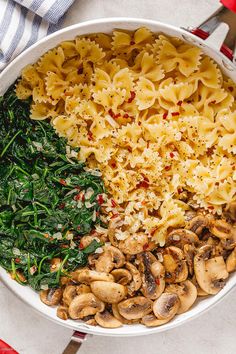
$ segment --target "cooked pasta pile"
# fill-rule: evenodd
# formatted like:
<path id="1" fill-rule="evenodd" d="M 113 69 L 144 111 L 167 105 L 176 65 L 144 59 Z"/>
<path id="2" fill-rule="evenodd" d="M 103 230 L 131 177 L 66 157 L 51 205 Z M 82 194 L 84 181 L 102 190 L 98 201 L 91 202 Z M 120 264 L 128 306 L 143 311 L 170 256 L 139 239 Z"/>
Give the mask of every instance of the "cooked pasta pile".
<path id="1" fill-rule="evenodd" d="M 25 68 L 16 90 L 18 97 L 23 99 L 32 96 L 31 118 L 39 120 L 51 118 L 51 123 L 60 136 L 65 136 L 72 147 L 80 147 L 78 159 L 86 161 L 89 167 L 100 169 L 107 189 L 112 199 L 107 202 L 107 210 L 112 218 L 119 214 L 122 222 L 117 238 L 123 240 L 131 234 L 143 231 L 161 245 L 164 244 L 167 231 L 170 227 L 183 227 L 185 223 L 184 213 L 190 206 L 205 209 L 212 213 L 221 214 L 226 204 L 236 200 L 236 100 L 236 85 L 229 79 L 224 77 L 215 62 L 203 54 L 199 48 L 187 44 L 176 38 L 169 38 L 163 35 L 155 35 L 145 28 L 141 28 L 134 32 L 115 30 L 112 35 L 98 34 L 79 37 L 72 41 L 64 42 L 41 57 L 38 62 Z"/>

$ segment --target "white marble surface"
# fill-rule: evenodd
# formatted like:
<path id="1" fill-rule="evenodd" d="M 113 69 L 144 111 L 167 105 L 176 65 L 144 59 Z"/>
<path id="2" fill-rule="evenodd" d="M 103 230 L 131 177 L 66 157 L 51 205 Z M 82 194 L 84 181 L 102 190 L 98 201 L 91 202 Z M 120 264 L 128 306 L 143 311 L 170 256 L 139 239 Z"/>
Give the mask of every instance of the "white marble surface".
<path id="1" fill-rule="evenodd" d="M 181 354 L 224 354 L 222 353 L 233 354 L 236 350 L 235 330 L 236 326 L 236 288 L 218 305 L 202 316 L 176 329 L 160 334 L 137 338 L 117 338 L 91 337 L 84 343 L 79 353 L 84 354 L 118 354 L 122 353 L 133 354 L 168 354 L 176 353 Z M 96 18 L 121 16 L 140 17 L 158 20 L 179 26 L 195 25 L 205 18 L 218 7 L 218 0 L 100 0 L 76 0 L 69 12 L 65 22 L 65 26 L 86 20 Z M 71 335 L 71 331 L 46 320 L 35 313 L 12 294 L 0 282 L 0 338 L 8 342 L 21 354 L 61 354 Z"/>

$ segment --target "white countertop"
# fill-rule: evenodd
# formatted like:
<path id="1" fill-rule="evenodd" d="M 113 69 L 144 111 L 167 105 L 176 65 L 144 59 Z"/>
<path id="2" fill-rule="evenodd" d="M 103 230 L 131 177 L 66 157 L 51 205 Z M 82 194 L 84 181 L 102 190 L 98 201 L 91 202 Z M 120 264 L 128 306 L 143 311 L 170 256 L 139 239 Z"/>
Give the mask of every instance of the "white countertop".
<path id="1" fill-rule="evenodd" d="M 85 342 L 80 350 L 80 354 L 118 354 L 122 353 L 131 354 L 170 354 L 174 353 L 179 354 L 233 354 L 236 350 L 236 340 L 235 336 L 236 322 L 236 288 L 219 304 L 202 316 L 182 326 L 167 332 L 149 336 L 122 339 L 124 338 L 91 337 Z M 180 26 L 196 25 L 211 14 L 218 6 L 218 0 L 99 0 L 75 0 L 75 3 L 70 10 L 65 21 L 65 26 L 94 18 L 123 16 L 130 17 L 142 17 L 161 21 Z M 0 338 L 12 345 L 20 354 L 61 354 L 69 339 L 72 332 L 45 319 L 34 312 L 11 293 L 0 282 Z"/>

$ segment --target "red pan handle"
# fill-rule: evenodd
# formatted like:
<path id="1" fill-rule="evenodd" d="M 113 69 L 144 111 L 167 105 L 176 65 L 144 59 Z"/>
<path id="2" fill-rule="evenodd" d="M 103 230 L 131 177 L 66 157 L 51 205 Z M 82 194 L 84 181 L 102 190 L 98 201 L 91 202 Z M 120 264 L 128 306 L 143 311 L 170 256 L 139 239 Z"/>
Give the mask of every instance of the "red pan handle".
<path id="1" fill-rule="evenodd" d="M 236 0 L 221 0 L 220 2 L 227 8 L 234 12 L 236 12 Z"/>
<path id="2" fill-rule="evenodd" d="M 9 345 L 2 340 L 0 338 L 0 354 L 20 354 L 16 351 Z"/>

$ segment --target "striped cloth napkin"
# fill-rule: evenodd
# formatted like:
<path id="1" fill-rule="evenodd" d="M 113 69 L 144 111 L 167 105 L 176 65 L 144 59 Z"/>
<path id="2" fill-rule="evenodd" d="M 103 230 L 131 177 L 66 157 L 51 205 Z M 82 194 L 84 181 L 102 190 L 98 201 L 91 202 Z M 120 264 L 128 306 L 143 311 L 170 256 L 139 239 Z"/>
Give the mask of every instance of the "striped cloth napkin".
<path id="1" fill-rule="evenodd" d="M 4 69 L 6 65 L 20 53 L 41 38 L 59 29 L 62 25 L 65 13 L 75 0 L 0 0 L 0 72 Z"/>

